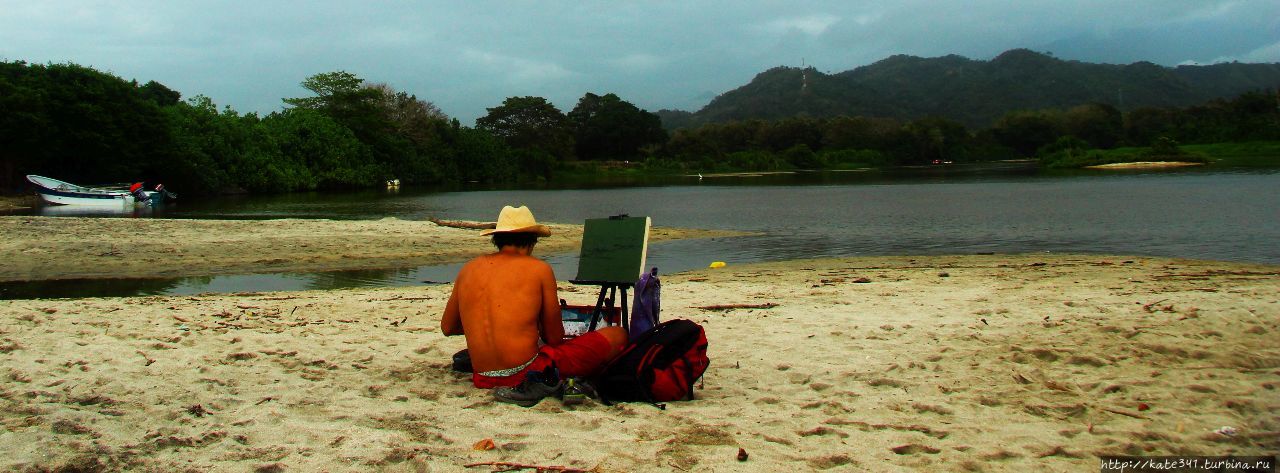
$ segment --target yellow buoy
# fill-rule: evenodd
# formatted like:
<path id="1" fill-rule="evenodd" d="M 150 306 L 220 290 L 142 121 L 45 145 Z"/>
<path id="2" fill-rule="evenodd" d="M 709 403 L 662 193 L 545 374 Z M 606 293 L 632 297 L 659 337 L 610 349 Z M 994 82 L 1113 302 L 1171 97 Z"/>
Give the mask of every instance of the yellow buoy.
<path id="1" fill-rule="evenodd" d="M 713 262 L 708 266 L 711 268 L 721 268 L 726 266 L 726 263 L 721 261 L 715 261 L 717 262 Z"/>

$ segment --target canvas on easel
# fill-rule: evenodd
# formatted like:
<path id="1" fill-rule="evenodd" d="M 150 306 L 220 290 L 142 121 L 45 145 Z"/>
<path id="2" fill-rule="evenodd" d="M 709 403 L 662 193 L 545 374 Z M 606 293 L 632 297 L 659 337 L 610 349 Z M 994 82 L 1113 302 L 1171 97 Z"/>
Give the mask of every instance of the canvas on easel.
<path id="1" fill-rule="evenodd" d="M 577 276 L 572 282 L 580 284 L 618 283 L 633 284 L 643 271 L 647 253 L 647 246 L 651 222 L 650 217 L 630 217 L 626 215 L 606 218 L 589 219 L 585 222 Z"/>
<path id="2" fill-rule="evenodd" d="M 625 215 L 585 220 L 577 276 L 571 283 L 582 285 L 596 285 L 602 287 L 591 318 L 589 330 L 594 330 L 598 321 L 602 319 L 607 309 L 611 311 L 615 302 L 621 301 L 621 322 L 623 327 L 627 327 L 627 288 L 632 287 L 644 269 L 651 221 L 648 217 L 630 217 Z M 621 299 L 616 297 L 621 290 Z"/>

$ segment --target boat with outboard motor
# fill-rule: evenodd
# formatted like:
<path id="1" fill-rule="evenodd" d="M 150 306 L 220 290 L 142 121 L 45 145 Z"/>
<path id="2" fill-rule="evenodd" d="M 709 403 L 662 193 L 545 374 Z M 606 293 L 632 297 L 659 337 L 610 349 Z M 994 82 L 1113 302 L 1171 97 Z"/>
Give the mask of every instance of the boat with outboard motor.
<path id="1" fill-rule="evenodd" d="M 36 175 L 26 175 L 27 180 L 35 186 L 37 192 L 46 203 L 58 205 L 128 206 L 137 204 L 142 205 L 157 205 L 161 203 L 167 198 L 175 198 L 177 196 L 163 189 L 163 185 L 157 185 L 155 192 L 141 189 L 141 183 L 135 184 L 130 190 L 101 188 L 81 186 L 50 178 Z"/>

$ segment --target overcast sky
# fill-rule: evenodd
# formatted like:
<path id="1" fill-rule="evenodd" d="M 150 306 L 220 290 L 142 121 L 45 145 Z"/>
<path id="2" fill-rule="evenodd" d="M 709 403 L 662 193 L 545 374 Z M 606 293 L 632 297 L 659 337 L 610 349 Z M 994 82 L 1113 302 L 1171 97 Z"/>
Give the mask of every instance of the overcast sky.
<path id="1" fill-rule="evenodd" d="M 468 126 L 508 96 L 544 96 L 567 113 L 585 92 L 614 93 L 642 108 L 697 110 L 715 96 L 747 83 L 754 75 L 770 67 L 810 65 L 828 73 L 849 70 L 898 53 L 929 57 L 955 54 L 983 61 L 1011 48 L 1028 48 L 1066 59 L 1123 64 L 1144 60 L 1166 65 L 1228 61 L 1280 63 L 1280 0 L 1131 0 L 1101 1 L 1045 0 L 964 1 L 902 0 L 806 2 L 650 1 L 467 1 L 449 2 L 369 1 L 177 0 L 147 2 L 68 0 L 0 0 L 0 60 L 81 64 L 141 82 L 156 80 L 188 97 L 201 94 L 241 112 L 267 113 L 282 109 L 282 98 L 309 95 L 298 83 L 316 73 L 344 70 L 427 99 Z"/>

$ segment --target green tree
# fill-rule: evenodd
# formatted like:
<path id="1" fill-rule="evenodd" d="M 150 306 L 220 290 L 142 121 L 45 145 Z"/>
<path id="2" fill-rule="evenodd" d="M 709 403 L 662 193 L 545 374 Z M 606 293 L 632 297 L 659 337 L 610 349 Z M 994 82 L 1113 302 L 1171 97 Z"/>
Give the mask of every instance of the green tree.
<path id="1" fill-rule="evenodd" d="M 364 81 L 359 76 L 345 71 L 337 71 L 313 75 L 307 78 L 301 83 L 302 87 L 314 93 L 315 97 L 291 98 L 281 99 L 292 107 L 301 108 L 325 112 L 333 112 L 346 108 L 357 106 L 362 102 L 373 101 L 378 98 L 375 92 L 367 90 L 363 85 Z"/>
<path id="2" fill-rule="evenodd" d="M 439 175 L 431 170 L 439 164 L 425 163 L 434 159 L 429 152 L 435 145 L 431 142 L 439 138 L 437 133 L 445 117 L 434 105 L 403 92 L 399 92 L 384 84 L 369 84 L 355 74 L 343 71 L 315 74 L 303 81 L 302 86 L 314 93 L 314 97 L 283 99 L 295 109 L 311 110 L 327 116 L 351 131 L 357 140 L 367 146 L 367 153 L 361 154 L 374 165 L 361 164 L 344 170 L 352 172 L 337 180 L 324 179 L 326 183 L 377 181 L 392 177 L 401 178 L 410 182 L 423 182 Z M 379 169 L 377 177 L 369 177 L 372 169 Z"/>
<path id="3" fill-rule="evenodd" d="M 458 128 L 456 132 L 456 140 L 453 147 L 453 160 L 458 179 L 465 182 L 492 182 L 513 180 L 516 166 L 513 161 L 512 152 L 499 138 L 483 130 L 464 128 Z M 538 152 L 537 148 L 525 151 Z"/>
<path id="4" fill-rule="evenodd" d="M 508 97 L 500 106 L 487 109 L 488 113 L 476 121 L 477 129 L 488 132 L 502 139 L 512 148 L 541 150 L 561 160 L 570 159 L 573 155 L 574 141 L 570 124 L 565 115 L 552 104 L 542 97 Z"/>
<path id="5" fill-rule="evenodd" d="M 755 150 L 759 149 L 759 138 L 764 128 L 770 126 L 769 122 L 757 119 L 736 121 L 719 124 L 711 124 L 698 128 L 695 132 L 704 135 L 714 148 L 721 153 L 730 153 L 740 151 Z"/>
<path id="6" fill-rule="evenodd" d="M 172 106 L 178 104 L 181 98 L 181 94 L 153 80 L 143 85 L 139 89 L 144 98 L 148 99 L 162 107 Z"/>
<path id="7" fill-rule="evenodd" d="M 611 93 L 601 96 L 588 92 L 579 101 L 577 105 L 567 116 L 574 128 L 577 157 L 584 160 L 615 159 L 629 159 L 639 156 L 641 148 L 653 144 L 665 142 L 668 136 L 662 128 L 660 118 L 655 114 L 642 110 Z"/>
<path id="8" fill-rule="evenodd" d="M 374 155 L 381 156 L 389 176 L 411 183 L 432 182 L 440 180 L 444 175 L 441 171 L 444 158 L 443 147 L 447 145 L 445 136 L 451 129 L 448 116 L 432 103 L 403 91 L 398 91 L 383 83 L 365 84 L 366 88 L 377 92 L 376 107 L 386 125 L 376 139 L 367 141 L 377 149 L 384 150 Z"/>
<path id="9" fill-rule="evenodd" d="M 42 89 L 45 85 L 42 76 L 43 66 L 29 66 L 24 62 L 0 62 L 0 190 L 6 191 L 18 189 L 26 184 L 22 176 L 36 168 L 39 161 L 44 158 L 44 148 L 53 137 L 46 135 L 53 125 L 47 110 L 46 99 Z"/>
<path id="10" fill-rule="evenodd" d="M 1062 115 L 1063 123 L 1063 133 L 1080 138 L 1095 148 L 1101 148 L 1105 149 L 1115 147 L 1120 141 L 1123 136 L 1124 130 L 1123 117 L 1120 111 L 1109 105 L 1096 103 L 1071 107 Z"/>
<path id="11" fill-rule="evenodd" d="M 262 125 L 278 149 L 281 165 L 276 171 L 286 187 L 293 189 L 305 189 L 373 186 L 380 182 L 385 174 L 382 168 L 371 159 L 368 147 L 354 136 L 352 131 L 326 115 L 312 110 L 294 109 L 279 113 L 273 113 L 262 121 Z M 300 169 L 287 165 L 292 163 L 302 164 Z"/>
<path id="12" fill-rule="evenodd" d="M 30 65 L 24 62 L 13 62 L 0 67 L 0 122 L 0 171 L 5 171 L 3 178 L 11 189 L 23 174 L 41 174 L 73 182 L 98 183 L 162 177 L 171 143 L 164 117 L 157 105 L 144 97 L 135 84 L 91 68 L 70 64 Z"/>
<path id="13" fill-rule="evenodd" d="M 251 128 L 229 109 L 223 113 L 219 113 L 215 104 L 207 97 L 198 95 L 190 99 L 165 108 L 169 129 L 174 138 L 173 155 L 170 172 L 173 177 L 167 184 L 171 189 L 181 189 L 182 193 L 197 194 L 207 194 L 248 190 L 229 173 L 238 167 L 237 162 L 252 151 L 247 150 L 253 141 L 250 137 Z"/>
<path id="14" fill-rule="evenodd" d="M 1015 150 L 1023 156 L 1029 157 L 1034 155 L 1039 148 L 1054 141 L 1062 134 L 1058 113 L 1051 111 L 1018 111 L 1008 113 L 998 120 L 993 127 L 992 131 L 997 140 L 1002 144 Z"/>
<path id="15" fill-rule="evenodd" d="M 1147 145 L 1159 137 L 1173 134 L 1178 127 L 1179 113 L 1174 110 L 1146 107 L 1131 111 L 1125 115 L 1125 132 L 1126 142 L 1131 145 Z"/>
<path id="16" fill-rule="evenodd" d="M 315 74 L 304 80 L 301 85 L 314 93 L 315 97 L 287 98 L 282 100 L 294 108 L 310 110 L 323 113 L 354 132 L 358 138 L 382 152 L 395 145 L 385 142 L 392 128 L 391 122 L 383 106 L 384 95 L 381 89 L 364 86 L 364 80 L 352 73 L 343 71 Z"/>
<path id="17" fill-rule="evenodd" d="M 377 104 L 381 112 L 392 125 L 396 133 L 412 141 L 418 146 L 426 146 L 439 139 L 440 126 L 448 123 L 449 117 L 434 104 L 403 91 L 397 91 L 385 83 L 374 83 L 366 87 L 379 92 Z"/>
<path id="18" fill-rule="evenodd" d="M 914 121 L 906 125 L 905 130 L 911 138 L 915 150 L 909 162 L 921 164 L 937 161 L 962 161 L 968 159 L 968 149 L 971 139 L 970 135 L 963 125 L 957 122 L 937 117 L 929 117 Z"/>
<path id="19" fill-rule="evenodd" d="M 692 162 L 708 156 L 718 156 L 723 153 L 703 129 L 703 127 L 695 130 L 684 129 L 675 131 L 667 143 L 666 152 L 680 162 Z"/>
<path id="20" fill-rule="evenodd" d="M 1090 160 L 1099 155 L 1095 152 L 1090 154 L 1090 144 L 1084 140 L 1071 136 L 1062 136 L 1055 141 L 1040 148 L 1037 153 L 1037 157 L 1042 165 L 1052 168 L 1077 167 L 1093 164 Z"/>
<path id="21" fill-rule="evenodd" d="M 755 136 L 755 143 L 762 148 L 770 151 L 779 152 L 803 145 L 811 151 L 821 148 L 822 134 L 819 122 L 813 119 L 802 117 L 794 117 L 768 123 L 761 127 Z"/>
<path id="22" fill-rule="evenodd" d="M 784 159 L 792 166 L 802 169 L 820 169 L 826 167 L 826 163 L 821 156 L 815 153 L 805 144 L 797 144 L 782 153 Z"/>
<path id="23" fill-rule="evenodd" d="M 1188 154 L 1180 148 L 1178 142 L 1166 136 L 1162 136 L 1154 140 L 1144 156 L 1154 159 L 1170 159 L 1179 157 Z"/>
<path id="24" fill-rule="evenodd" d="M 889 118 L 851 117 L 840 116 L 827 121 L 822 128 L 822 141 L 824 149 L 864 149 L 887 150 L 895 140 L 895 135 L 901 132 L 903 125 L 897 120 Z"/>

